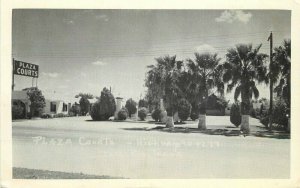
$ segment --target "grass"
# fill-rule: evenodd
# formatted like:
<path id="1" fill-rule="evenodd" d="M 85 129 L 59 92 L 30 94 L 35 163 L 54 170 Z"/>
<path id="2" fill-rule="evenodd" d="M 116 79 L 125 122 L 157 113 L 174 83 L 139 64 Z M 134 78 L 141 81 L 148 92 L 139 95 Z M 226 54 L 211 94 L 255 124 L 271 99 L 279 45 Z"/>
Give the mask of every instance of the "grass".
<path id="1" fill-rule="evenodd" d="M 72 173 L 56 171 L 43 170 L 31 169 L 25 168 L 21 168 L 13 167 L 13 178 L 16 179 L 123 179 L 119 177 L 114 177 L 102 175 L 101 176 L 95 175 L 91 175 L 80 173 Z"/>

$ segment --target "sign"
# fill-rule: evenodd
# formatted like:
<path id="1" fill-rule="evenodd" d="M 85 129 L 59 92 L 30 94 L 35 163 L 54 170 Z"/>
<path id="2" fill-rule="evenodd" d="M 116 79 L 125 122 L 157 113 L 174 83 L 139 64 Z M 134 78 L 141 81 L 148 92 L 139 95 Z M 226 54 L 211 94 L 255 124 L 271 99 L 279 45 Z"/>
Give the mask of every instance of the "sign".
<path id="1" fill-rule="evenodd" d="M 14 69 L 13 74 L 25 76 L 38 78 L 39 72 L 38 73 L 39 69 L 39 66 L 37 65 L 24 62 L 20 61 L 14 60 Z"/>

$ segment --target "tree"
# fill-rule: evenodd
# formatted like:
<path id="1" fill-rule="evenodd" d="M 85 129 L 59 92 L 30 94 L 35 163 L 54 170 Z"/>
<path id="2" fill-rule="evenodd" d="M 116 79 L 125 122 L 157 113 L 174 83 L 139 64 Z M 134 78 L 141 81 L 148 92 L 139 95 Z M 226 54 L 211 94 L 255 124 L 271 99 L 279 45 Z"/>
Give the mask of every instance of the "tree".
<path id="1" fill-rule="evenodd" d="M 179 96 L 183 95 L 184 92 L 178 87 L 177 83 L 181 74 L 181 70 L 183 66 L 183 61 L 176 61 L 176 56 L 166 56 L 162 57 L 156 58 L 157 64 L 155 65 L 148 66 L 150 69 L 147 74 L 146 82 L 145 86 L 149 88 L 146 96 L 149 103 L 158 107 L 160 99 L 163 98 L 165 102 L 166 106 L 167 116 L 166 127 L 174 127 L 173 116 L 175 112 L 176 103 Z"/>
<path id="2" fill-rule="evenodd" d="M 79 98 L 80 96 L 80 98 L 79 102 L 82 115 L 86 115 L 90 110 L 90 103 L 88 99 L 93 99 L 93 95 L 86 93 L 79 93 L 79 94 L 75 96 L 75 98 Z"/>
<path id="3" fill-rule="evenodd" d="M 277 75 L 271 74 L 272 75 L 275 83 L 278 79 L 280 81 L 279 82 L 277 86 L 276 86 L 274 90 L 277 94 L 278 97 L 286 103 L 286 108 L 287 106 L 286 113 L 287 117 L 288 115 L 288 124 L 287 128 L 288 132 L 290 129 L 290 125 L 289 121 L 290 115 L 290 104 L 291 96 L 290 98 L 291 92 L 290 94 L 291 88 L 291 83 L 290 79 L 291 69 L 291 40 L 289 39 L 285 39 L 287 40 L 284 40 L 282 45 L 274 49 L 275 52 L 273 56 L 274 60 L 273 61 L 274 68 L 272 69 L 278 69 Z"/>
<path id="4" fill-rule="evenodd" d="M 240 44 L 233 48 L 228 49 L 226 56 L 226 61 L 223 65 L 224 69 L 223 81 L 228 84 L 227 87 L 227 92 L 231 92 L 235 86 L 234 98 L 237 102 L 238 97 L 241 96 L 241 110 L 242 116 L 241 127 L 241 131 L 248 134 L 250 130 L 249 123 L 250 100 L 253 96 L 257 99 L 259 96 L 259 92 L 256 86 L 256 82 L 260 83 L 263 82 L 268 83 L 267 74 L 267 69 L 265 65 L 266 61 L 267 55 L 259 52 L 261 44 L 254 48 L 253 49 L 252 44 L 247 45 L 245 44 Z"/>
<path id="5" fill-rule="evenodd" d="M 159 67 L 154 65 L 150 65 L 146 67 L 149 69 L 151 69 L 147 72 L 145 82 L 145 86 L 148 88 L 147 91 L 145 98 L 148 102 L 149 106 L 150 109 L 154 109 L 158 108 L 160 103 L 160 99 L 163 98 L 163 92 L 161 84 L 161 69 L 159 69 Z"/>
<path id="6" fill-rule="evenodd" d="M 128 115 L 131 119 L 131 115 L 136 113 L 137 111 L 137 107 L 136 109 L 137 103 L 131 98 L 127 100 L 125 106 L 128 111 Z"/>
<path id="7" fill-rule="evenodd" d="M 189 85 L 190 90 L 195 98 L 194 101 L 197 103 L 193 106 L 199 105 L 199 113 L 200 111 L 199 119 L 198 128 L 205 130 L 206 128 L 206 105 L 208 94 L 211 89 L 216 88 L 218 92 L 222 95 L 224 94 L 224 85 L 222 81 L 222 67 L 219 63 L 221 59 L 217 57 L 217 53 L 211 54 L 213 53 L 204 53 L 200 54 L 195 52 L 195 60 L 189 59 L 187 65 L 189 74 L 191 75 L 191 81 Z"/>
<path id="8" fill-rule="evenodd" d="M 147 108 L 148 104 L 146 100 L 144 99 L 140 99 L 138 103 L 138 107 L 140 108 L 144 107 Z"/>
<path id="9" fill-rule="evenodd" d="M 275 83 L 278 79 L 280 81 L 279 82 L 277 86 L 276 86 L 274 90 L 280 98 L 284 100 L 288 107 L 289 109 L 290 107 L 290 90 L 291 84 L 290 80 L 291 66 L 291 42 L 289 39 L 285 40 L 284 39 L 283 45 L 278 47 L 274 49 L 274 62 L 273 60 L 274 68 L 272 69 L 278 70 L 280 71 L 276 71 L 277 75 L 273 73 Z"/>
<path id="10" fill-rule="evenodd" d="M 30 105 L 30 109 L 31 117 L 38 116 L 40 116 L 45 106 L 46 105 L 44 96 L 43 95 L 41 90 L 40 90 L 36 87 L 30 87 L 32 88 L 27 88 L 23 89 L 23 91 L 27 91 L 27 94 L 31 103 Z"/>
<path id="11" fill-rule="evenodd" d="M 99 121 L 108 120 L 109 118 L 109 117 L 113 116 L 116 109 L 116 105 L 114 97 L 111 92 L 107 88 L 103 88 L 102 92 L 101 90 L 101 95 L 97 102 L 92 106 L 91 115 L 91 116 L 94 121 Z"/>
<path id="12" fill-rule="evenodd" d="M 76 101 L 71 107 L 70 112 L 74 113 L 75 116 L 82 114 L 80 112 L 80 106 Z"/>

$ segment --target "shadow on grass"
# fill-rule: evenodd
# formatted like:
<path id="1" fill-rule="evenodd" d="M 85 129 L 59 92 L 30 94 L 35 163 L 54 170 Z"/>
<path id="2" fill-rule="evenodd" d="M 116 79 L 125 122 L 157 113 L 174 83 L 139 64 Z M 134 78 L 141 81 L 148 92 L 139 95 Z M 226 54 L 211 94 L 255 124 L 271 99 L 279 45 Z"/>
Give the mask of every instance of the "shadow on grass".
<path id="1" fill-rule="evenodd" d="M 153 121 L 146 121 L 130 119 L 122 120 L 97 120 L 87 119 L 89 120 L 85 120 L 83 121 L 90 122 L 108 122 L 123 123 L 137 123 L 150 124 L 165 125 L 165 123 Z M 186 123 L 181 123 L 184 124 Z"/>
<path id="2" fill-rule="evenodd" d="M 267 138 L 284 139 L 290 139 L 290 135 L 289 133 L 281 132 L 276 132 L 262 131 L 252 132 L 249 134 L 245 134 L 238 129 L 238 128 L 231 126 L 227 128 L 234 128 L 237 130 L 221 129 L 211 129 L 201 130 L 196 128 L 180 127 L 171 128 L 167 128 L 164 126 L 156 126 L 158 127 L 150 128 L 145 127 L 135 128 L 122 128 L 123 130 L 132 131 L 157 131 L 171 133 L 200 133 L 208 135 L 212 135 L 233 136 L 248 136 L 263 137 Z"/>

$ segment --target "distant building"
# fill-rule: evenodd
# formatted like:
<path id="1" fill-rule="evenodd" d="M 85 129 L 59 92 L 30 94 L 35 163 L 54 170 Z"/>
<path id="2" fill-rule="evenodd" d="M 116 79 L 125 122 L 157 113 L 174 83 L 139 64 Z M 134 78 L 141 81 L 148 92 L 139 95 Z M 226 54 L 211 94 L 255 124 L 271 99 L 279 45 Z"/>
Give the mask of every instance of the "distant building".
<path id="1" fill-rule="evenodd" d="M 43 112 L 49 114 L 57 114 L 61 113 L 64 114 L 68 114 L 70 106 L 71 105 L 69 105 L 63 101 L 61 100 L 49 100 L 47 99 L 45 100 L 46 104 L 44 108 Z"/>
<path id="2" fill-rule="evenodd" d="M 54 114 L 60 114 L 58 113 L 68 114 L 71 106 L 70 102 L 69 104 L 61 100 L 52 100 L 46 99 L 45 102 L 46 103 L 44 109 L 43 108 L 43 113 Z M 27 94 L 27 91 L 12 91 L 12 104 L 20 104 L 23 106 L 24 110 L 24 118 L 27 118 L 30 113 L 30 105 L 31 103 Z"/>

